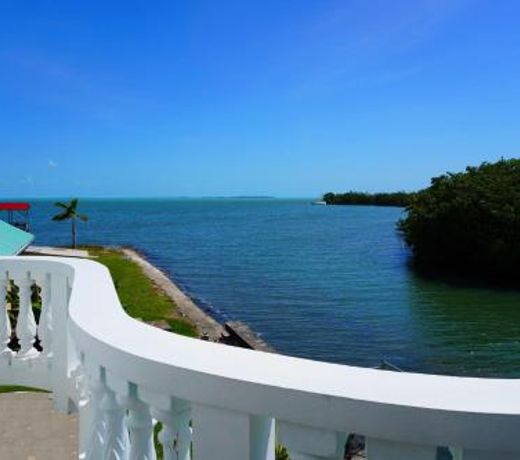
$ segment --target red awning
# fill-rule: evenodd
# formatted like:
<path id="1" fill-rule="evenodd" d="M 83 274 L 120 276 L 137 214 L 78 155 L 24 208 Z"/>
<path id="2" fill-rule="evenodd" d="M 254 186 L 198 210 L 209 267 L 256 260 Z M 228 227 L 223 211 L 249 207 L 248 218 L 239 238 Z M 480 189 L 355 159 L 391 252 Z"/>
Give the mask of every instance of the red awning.
<path id="1" fill-rule="evenodd" d="M 0 202 L 0 211 L 26 211 L 30 209 L 30 204 L 26 202 L 6 202 L 4 203 Z"/>

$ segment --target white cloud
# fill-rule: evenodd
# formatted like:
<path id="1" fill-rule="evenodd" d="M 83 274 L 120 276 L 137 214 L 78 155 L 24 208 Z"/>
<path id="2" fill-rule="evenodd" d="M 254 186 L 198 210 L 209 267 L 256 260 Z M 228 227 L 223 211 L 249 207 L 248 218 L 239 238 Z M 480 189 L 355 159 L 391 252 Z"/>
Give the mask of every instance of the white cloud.
<path id="1" fill-rule="evenodd" d="M 22 184 L 30 185 L 34 185 L 34 181 L 32 176 L 27 175 L 27 176 L 24 177 L 22 181 Z"/>
<path id="2" fill-rule="evenodd" d="M 58 165 L 54 160 L 50 159 L 48 161 L 48 167 L 52 169 L 56 168 Z"/>

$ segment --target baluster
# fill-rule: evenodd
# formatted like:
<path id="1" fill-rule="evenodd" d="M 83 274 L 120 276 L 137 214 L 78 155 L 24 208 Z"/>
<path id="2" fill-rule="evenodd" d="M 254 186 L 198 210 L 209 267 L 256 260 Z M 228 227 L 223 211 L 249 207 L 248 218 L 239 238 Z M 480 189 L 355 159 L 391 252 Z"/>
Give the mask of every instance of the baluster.
<path id="1" fill-rule="evenodd" d="M 366 442 L 367 456 L 367 460 L 401 460 L 405 459 L 422 460 L 436 460 L 437 456 L 437 448 L 434 446 L 426 446 L 404 443 L 372 438 L 368 438 Z"/>
<path id="2" fill-rule="evenodd" d="M 84 452 L 84 458 L 87 460 L 97 460 L 101 457 L 106 438 L 107 426 L 101 407 L 101 402 L 105 392 L 104 386 L 99 381 L 90 385 L 89 392 L 87 400 L 80 400 L 79 405 L 80 429 L 80 453 Z"/>
<path id="3" fill-rule="evenodd" d="M 278 435 L 280 440 L 287 449 L 292 460 L 342 460 L 344 457 L 347 435 L 344 433 L 285 422 L 278 423 Z"/>
<path id="4" fill-rule="evenodd" d="M 101 404 L 105 395 L 105 386 L 99 379 L 87 379 L 86 386 L 84 393 L 82 390 L 78 403 L 79 419 L 79 458 L 87 460 L 99 460 L 102 456 L 105 442 L 107 426 Z"/>
<path id="5" fill-rule="evenodd" d="M 190 460 L 191 434 L 190 421 L 191 413 L 189 404 L 183 401 L 172 400 L 170 410 L 164 410 L 152 409 L 152 415 L 162 424 L 162 428 L 158 436 L 159 441 L 163 448 L 163 460 Z"/>
<path id="6" fill-rule="evenodd" d="M 452 460 L 462 460 L 462 449 L 458 447 L 448 447 L 449 451 L 452 457 Z"/>
<path id="7" fill-rule="evenodd" d="M 54 406 L 56 410 L 63 412 L 67 412 L 69 407 L 68 388 L 68 384 L 67 379 L 70 374 L 70 355 L 68 333 L 68 278 L 62 275 L 54 274 L 50 279 L 50 286 L 52 307 L 52 311 L 50 319 L 51 324 L 50 328 L 53 334 L 52 339 L 52 344 L 48 344 L 49 352 L 52 352 L 52 370 L 51 374 Z"/>
<path id="8" fill-rule="evenodd" d="M 128 416 L 126 420 L 126 425 L 129 431 L 130 445 L 130 451 L 129 460 L 155 460 L 156 456 L 153 437 L 153 429 L 154 425 L 149 406 L 138 398 L 136 385 L 130 383 L 128 396 L 120 398 L 121 403 L 128 409 Z"/>
<path id="9" fill-rule="evenodd" d="M 16 331 L 20 346 L 20 349 L 16 357 L 20 359 L 27 359 L 32 358 L 38 355 L 38 353 L 34 346 L 36 335 L 36 323 L 32 307 L 31 294 L 32 282 L 29 271 L 26 276 L 18 281 L 19 291 L 19 311 L 17 320 Z"/>
<path id="10" fill-rule="evenodd" d="M 105 395 L 101 403 L 101 408 L 103 412 L 106 423 L 104 441 L 103 460 L 129 460 L 129 441 L 128 432 L 125 423 L 126 410 L 118 403 L 114 391 L 105 386 Z"/>
<path id="11" fill-rule="evenodd" d="M 274 460 L 274 437 L 272 431 L 272 425 L 264 421 L 260 423 L 254 416 L 202 405 L 193 405 L 193 455 L 196 460 L 227 460 L 231 459 L 242 460 L 248 459 L 261 460 Z"/>
<path id="12" fill-rule="evenodd" d="M 251 456 L 251 460 L 275 460 L 275 445 L 276 441 L 275 430 L 275 422 L 272 417 L 260 416 L 250 416 Z"/>
<path id="13" fill-rule="evenodd" d="M 47 273 L 37 280 L 37 281 L 41 289 L 41 312 L 37 332 L 40 344 L 43 350 L 41 356 L 49 359 L 52 355 L 52 308 L 51 275 Z"/>
<path id="14" fill-rule="evenodd" d="M 2 272 L 0 279 L 0 360 L 9 360 L 13 354 L 8 345 L 11 339 L 11 325 L 7 309 L 7 294 L 9 283 L 9 278 L 7 272 Z"/>

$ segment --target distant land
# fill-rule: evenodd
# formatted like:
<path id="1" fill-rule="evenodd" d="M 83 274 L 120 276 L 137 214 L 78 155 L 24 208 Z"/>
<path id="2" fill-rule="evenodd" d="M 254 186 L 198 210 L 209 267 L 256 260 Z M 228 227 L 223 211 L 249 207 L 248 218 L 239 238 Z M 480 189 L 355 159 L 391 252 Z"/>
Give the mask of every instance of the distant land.
<path id="1" fill-rule="evenodd" d="M 239 195 L 241 196 L 222 197 L 219 198 L 230 199 L 274 199 L 277 197 L 272 196 L 264 195 L 266 196 L 260 195 L 254 195 L 250 196 L 246 195 Z"/>

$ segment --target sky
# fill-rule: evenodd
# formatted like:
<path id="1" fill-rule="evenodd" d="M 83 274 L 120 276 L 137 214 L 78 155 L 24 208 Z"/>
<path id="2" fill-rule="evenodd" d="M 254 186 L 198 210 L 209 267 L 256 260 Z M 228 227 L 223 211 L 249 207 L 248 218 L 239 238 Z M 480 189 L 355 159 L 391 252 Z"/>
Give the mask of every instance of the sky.
<path id="1" fill-rule="evenodd" d="M 378 191 L 415 190 L 427 186 L 431 177 L 479 163 L 520 155 L 520 2 L 513 0 L 384 0 L 141 1 L 2 1 L 0 7 L 0 197 L 144 197 L 266 195 L 285 197 L 314 197 L 328 191 Z"/>

